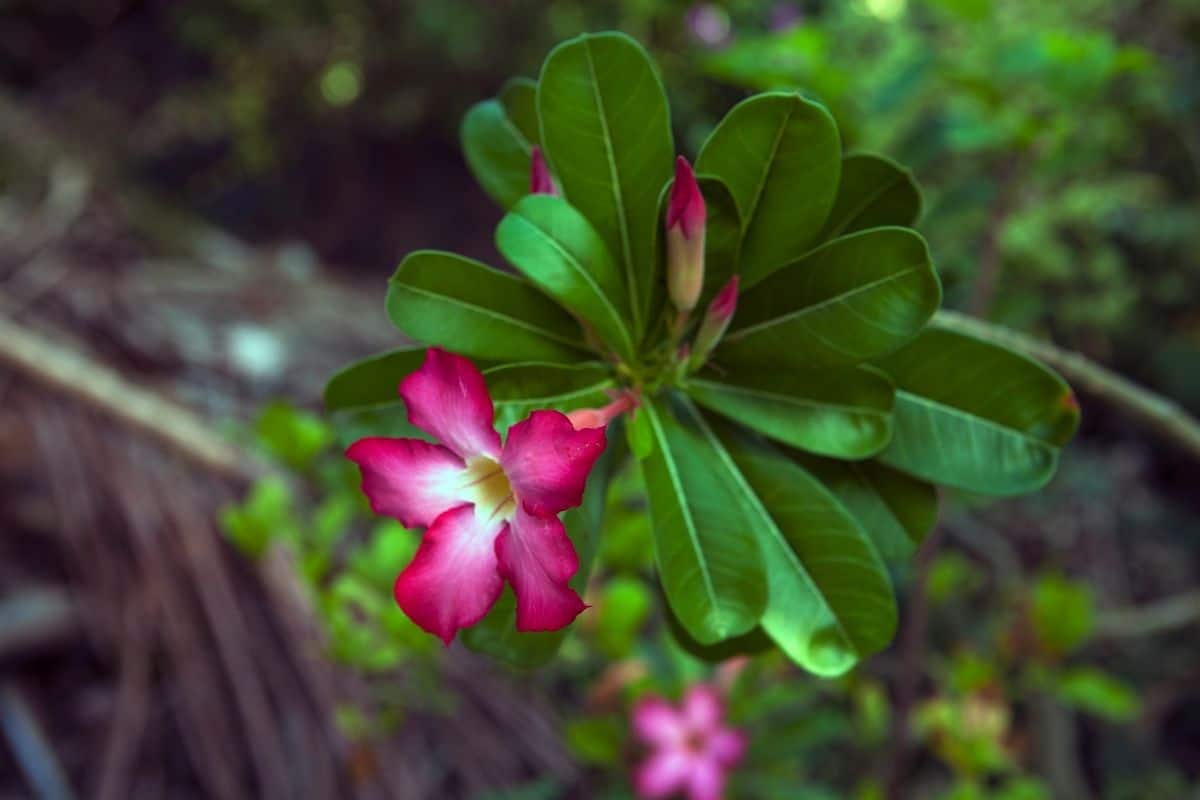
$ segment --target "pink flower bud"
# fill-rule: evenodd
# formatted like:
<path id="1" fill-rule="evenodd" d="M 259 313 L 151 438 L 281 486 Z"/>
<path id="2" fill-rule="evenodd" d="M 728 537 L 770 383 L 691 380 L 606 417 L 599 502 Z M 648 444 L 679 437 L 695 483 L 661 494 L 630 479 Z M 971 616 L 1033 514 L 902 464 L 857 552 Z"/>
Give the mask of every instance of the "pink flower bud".
<path id="1" fill-rule="evenodd" d="M 558 195 L 558 192 L 540 147 L 535 145 L 531 150 L 530 193 L 535 194 Z"/>
<path id="2" fill-rule="evenodd" d="M 710 303 L 695 340 L 692 367 L 696 368 L 703 364 L 725 333 L 736 310 L 739 280 L 735 274 L 719 291 Z"/>
<path id="3" fill-rule="evenodd" d="M 704 254 L 706 211 L 704 200 L 691 167 L 681 155 L 676 162 L 676 171 L 670 194 L 666 220 L 668 271 L 668 287 L 671 300 L 678 310 L 687 314 L 694 308 L 702 289 L 704 277 Z"/>
<path id="4" fill-rule="evenodd" d="M 566 414 L 574 429 L 579 430 L 598 428 L 604 428 L 612 419 L 625 412 L 637 407 L 638 403 L 637 397 L 633 392 L 624 391 L 611 402 L 600 408 L 584 408 L 575 410 Z"/>

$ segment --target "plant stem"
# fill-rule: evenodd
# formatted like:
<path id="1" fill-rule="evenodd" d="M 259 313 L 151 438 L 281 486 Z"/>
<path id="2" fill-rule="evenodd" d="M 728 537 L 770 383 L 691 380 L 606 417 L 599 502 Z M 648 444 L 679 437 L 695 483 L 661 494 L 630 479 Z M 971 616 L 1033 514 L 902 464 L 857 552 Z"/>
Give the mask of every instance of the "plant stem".
<path id="1" fill-rule="evenodd" d="M 1112 405 L 1196 459 L 1200 461 L 1200 423 L 1175 402 L 1140 386 L 1078 353 L 1064 349 L 1043 340 L 957 312 L 942 310 L 933 318 L 939 326 L 1020 351 L 1038 359 L 1055 368 L 1077 388 Z"/>

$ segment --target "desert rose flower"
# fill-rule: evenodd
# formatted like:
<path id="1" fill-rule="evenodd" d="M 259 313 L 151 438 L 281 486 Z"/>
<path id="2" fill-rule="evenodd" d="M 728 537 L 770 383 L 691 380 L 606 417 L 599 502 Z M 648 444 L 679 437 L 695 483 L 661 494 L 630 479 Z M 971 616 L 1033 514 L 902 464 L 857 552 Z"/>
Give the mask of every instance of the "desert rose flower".
<path id="1" fill-rule="evenodd" d="M 530 193 L 537 194 L 557 195 L 558 192 L 540 147 L 534 146 L 531 152 Z"/>
<path id="2" fill-rule="evenodd" d="M 718 800 L 722 797 L 727 773 L 739 762 L 745 752 L 746 738 L 742 732 L 724 725 L 724 710 L 717 690 L 707 684 L 695 684 L 687 692 L 679 709 L 675 708 L 659 697 L 643 697 L 633 712 L 633 728 L 636 736 L 649 746 L 652 752 L 636 771 L 634 782 L 638 795 L 649 800 L 680 795 L 692 800 Z"/>
<path id="3" fill-rule="evenodd" d="M 675 178 L 670 193 L 665 223 L 667 240 L 668 290 L 672 302 L 680 312 L 687 314 L 695 307 L 702 289 L 704 278 L 704 256 L 706 217 L 706 206 L 690 164 L 681 155 L 676 162 Z"/>
<path id="4" fill-rule="evenodd" d="M 416 624 L 449 644 L 458 630 L 475 624 L 493 607 L 507 580 L 516 595 L 516 626 L 519 631 L 555 630 L 568 625 L 586 606 L 567 582 L 578 570 L 578 557 L 557 514 L 581 502 L 587 476 L 607 444 L 603 427 L 577 430 L 562 412 L 538 409 L 509 428 L 504 444 L 494 428 L 494 408 L 481 373 L 464 357 L 435 348 L 428 350 L 423 366 L 400 382 L 399 393 L 406 404 L 410 423 L 439 441 L 438 445 L 417 439 L 370 437 L 355 442 L 346 453 L 361 469 L 363 489 L 375 513 L 394 517 L 407 527 L 426 528 L 417 554 L 395 581 L 395 601 Z"/>

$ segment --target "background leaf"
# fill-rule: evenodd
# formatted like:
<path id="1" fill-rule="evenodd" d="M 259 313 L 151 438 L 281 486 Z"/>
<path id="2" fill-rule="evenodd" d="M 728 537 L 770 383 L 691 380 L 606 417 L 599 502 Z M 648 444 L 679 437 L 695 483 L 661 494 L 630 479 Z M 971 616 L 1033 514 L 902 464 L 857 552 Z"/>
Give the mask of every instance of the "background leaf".
<path id="1" fill-rule="evenodd" d="M 884 563 L 858 522 L 818 480 L 775 449 L 748 440 L 722 427 L 722 438 L 751 496 L 756 498 L 753 526 L 766 564 L 769 595 L 761 626 L 794 661 L 815 674 L 829 676 L 842 674 L 864 657 L 885 647 L 895 633 L 897 610 Z"/>
<path id="2" fill-rule="evenodd" d="M 484 376 L 495 405 L 497 428 L 503 432 L 514 423 L 523 419 L 536 409 L 554 409 L 565 412 L 581 408 L 602 406 L 610 400 L 604 390 L 615 386 L 609 367 L 596 361 L 573 365 L 562 365 L 524 362 L 493 367 L 484 371 Z"/>
<path id="3" fill-rule="evenodd" d="M 798 258 L 813 245 L 835 199 L 840 168 L 840 138 L 832 116 L 821 106 L 792 93 L 774 92 L 753 96 L 734 107 L 719 124 L 702 147 L 696 165 L 697 172 L 716 175 L 728 186 L 739 208 L 744 228 L 738 269 L 744 287 L 752 286 L 781 266 Z"/>
<path id="4" fill-rule="evenodd" d="M 631 38 L 621 33 L 586 34 L 559 45 L 546 58 L 538 84 L 537 99 L 544 149 L 567 198 L 597 229 L 613 255 L 623 267 L 636 336 L 644 331 L 653 289 L 658 280 L 654 250 L 654 229 L 661 222 L 655 215 L 659 190 L 671 176 L 674 151 L 667 101 L 660 78 L 643 48 Z"/>
<path id="5" fill-rule="evenodd" d="M 620 270 L 599 235 L 584 216 L 562 198 L 548 195 L 530 195 L 520 201 L 501 221 L 496 233 L 496 246 L 508 261 L 543 291 L 579 317 L 592 325 L 598 335 L 627 362 L 635 356 L 635 343 L 626 321 L 629 317 L 629 307 Z"/>
<path id="6" fill-rule="evenodd" d="M 571 363 L 585 357 L 579 326 L 568 314 L 525 281 L 464 257 L 435 251 L 418 251 L 406 257 L 389 283 L 386 305 L 389 317 L 399 330 L 424 344 L 437 345 L 466 356 L 494 360 L 521 360 Z"/>
<path id="7" fill-rule="evenodd" d="M 1078 424 L 1078 410 L 1069 387 L 1049 369 L 1020 354 L 962 334 L 934 327 L 926 330 L 908 346 L 878 362 L 897 385 L 892 443 L 878 456 L 882 462 L 927 480 L 985 494 L 1012 495 L 1040 488 L 1054 474 L 1059 448 L 1069 440 Z"/>
<path id="8" fill-rule="evenodd" d="M 533 145 L 540 144 L 540 127 L 536 106 L 536 82 L 529 78 L 519 77 L 506 81 L 499 93 L 499 100 L 507 116 L 528 144 Z M 527 187 L 529 176 L 526 175 Z"/>
<path id="9" fill-rule="evenodd" d="M 649 501 L 659 576 L 673 611 L 690 634 L 702 644 L 711 644 L 749 631 L 756 624 L 766 602 L 764 567 L 754 538 L 753 523 L 744 493 L 738 490 L 730 464 L 696 409 L 683 396 L 673 394 L 645 402 L 639 407 L 654 435 L 654 450 L 640 463 Z"/>
<path id="10" fill-rule="evenodd" d="M 837 196 L 820 238 L 826 240 L 871 228 L 883 226 L 913 226 L 920 217 L 922 202 L 921 193 L 910 171 L 887 158 L 873 154 L 860 153 L 847 156 L 843 159 Z"/>
<path id="11" fill-rule="evenodd" d="M 741 369 L 722 374 L 712 370 L 688 380 L 687 392 L 701 405 L 776 440 L 810 452 L 848 459 L 864 458 L 882 449 L 891 437 L 892 384 L 882 372 L 866 368 L 849 368 L 819 372 Z"/>
<path id="12" fill-rule="evenodd" d="M 912 230 L 892 227 L 874 229 L 839 238 L 784 267 L 740 297 L 731 328 L 716 355 L 723 363 L 780 368 L 807 369 L 855 364 L 898 348 L 919 331 L 941 303 L 941 289 L 924 240 Z"/>

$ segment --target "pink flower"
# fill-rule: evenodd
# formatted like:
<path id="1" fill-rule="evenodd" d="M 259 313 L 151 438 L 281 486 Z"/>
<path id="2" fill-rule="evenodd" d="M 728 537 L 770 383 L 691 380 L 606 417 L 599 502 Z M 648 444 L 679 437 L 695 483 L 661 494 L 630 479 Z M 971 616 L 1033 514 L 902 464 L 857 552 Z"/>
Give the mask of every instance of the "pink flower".
<path id="1" fill-rule="evenodd" d="M 427 528 L 413 561 L 397 578 L 394 593 L 397 604 L 418 626 L 450 643 L 457 631 L 475 624 L 488 613 L 508 580 L 516 596 L 516 626 L 519 631 L 557 630 L 569 624 L 586 606 L 567 582 L 578 570 L 578 557 L 557 514 L 581 502 L 587 476 L 607 444 L 603 428 L 576 430 L 562 412 L 539 409 L 509 428 L 504 445 L 493 426 L 494 409 L 482 375 L 468 359 L 432 347 L 420 369 L 402 380 L 398 390 L 406 405 L 410 423 L 440 441 L 438 445 L 415 439 L 367 437 L 352 444 L 346 455 L 362 469 L 362 488 L 375 512 L 393 517 L 407 527 Z"/>
<path id="2" fill-rule="evenodd" d="M 557 195 L 558 191 L 553 180 L 543 153 L 539 147 L 534 145 L 531 152 L 530 194 L 538 194 Z"/>
<path id="3" fill-rule="evenodd" d="M 722 796 L 727 772 L 741 760 L 747 744 L 744 733 L 723 725 L 724 711 L 717 690 L 705 684 L 696 684 L 687 691 L 680 709 L 674 708 L 661 698 L 644 697 L 634 709 L 633 724 L 636 736 L 650 746 L 653 752 L 638 768 L 634 781 L 637 793 L 643 798 L 654 799 L 683 794 L 690 800 L 719 800 Z"/>
<path id="4" fill-rule="evenodd" d="M 666 219 L 668 270 L 668 289 L 671 300 L 679 311 L 686 313 L 694 308 L 702 290 L 704 275 L 704 253 L 706 222 L 706 205 L 691 167 L 685 158 L 678 156 L 676 163 L 675 177 L 670 191 Z"/>

